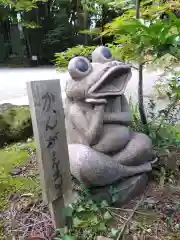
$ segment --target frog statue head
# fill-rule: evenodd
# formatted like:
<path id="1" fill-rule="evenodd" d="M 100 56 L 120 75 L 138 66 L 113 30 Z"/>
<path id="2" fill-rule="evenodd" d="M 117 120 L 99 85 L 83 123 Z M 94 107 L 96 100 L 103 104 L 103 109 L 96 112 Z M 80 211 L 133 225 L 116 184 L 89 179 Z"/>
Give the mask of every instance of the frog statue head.
<path id="1" fill-rule="evenodd" d="M 88 102 L 99 103 L 104 102 L 107 97 L 114 96 L 118 96 L 124 94 L 127 84 L 132 75 L 130 66 L 121 62 L 112 60 L 112 55 L 110 51 L 107 47 L 101 46 L 95 49 L 92 53 L 92 63 L 86 58 L 81 56 L 73 58 L 69 63 L 68 68 L 69 73 L 71 77 L 67 83 L 66 90 L 67 97 L 73 101 L 83 101 Z"/>

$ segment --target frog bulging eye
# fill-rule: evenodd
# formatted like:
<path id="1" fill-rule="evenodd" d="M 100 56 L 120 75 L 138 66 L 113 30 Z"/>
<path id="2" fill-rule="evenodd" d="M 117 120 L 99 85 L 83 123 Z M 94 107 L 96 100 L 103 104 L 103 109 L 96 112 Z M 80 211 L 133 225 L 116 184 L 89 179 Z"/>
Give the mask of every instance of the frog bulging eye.
<path id="1" fill-rule="evenodd" d="M 101 51 L 102 51 L 103 56 L 108 59 L 109 59 L 113 56 L 112 55 L 109 49 L 105 47 L 103 47 Z"/>
<path id="2" fill-rule="evenodd" d="M 83 57 L 79 56 L 81 57 L 76 57 L 70 60 L 72 61 L 69 62 L 68 69 L 69 73 L 74 80 L 82 79 L 85 76 L 89 74 L 89 73 L 92 69 L 92 68 L 91 64 L 87 58 Z"/>
<path id="3" fill-rule="evenodd" d="M 89 66 L 87 62 L 82 59 L 77 59 L 77 61 L 75 63 L 76 68 L 81 72 L 86 72 L 88 70 Z"/>
<path id="4" fill-rule="evenodd" d="M 101 46 L 97 48 L 93 51 L 92 56 L 92 61 L 94 62 L 105 63 L 111 61 L 112 57 L 112 55 L 110 49 L 104 46 Z"/>

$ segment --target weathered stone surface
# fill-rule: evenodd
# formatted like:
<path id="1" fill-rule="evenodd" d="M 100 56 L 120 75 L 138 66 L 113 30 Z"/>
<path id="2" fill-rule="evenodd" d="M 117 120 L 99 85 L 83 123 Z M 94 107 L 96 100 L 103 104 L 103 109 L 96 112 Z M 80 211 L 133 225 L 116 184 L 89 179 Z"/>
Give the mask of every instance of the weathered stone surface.
<path id="1" fill-rule="evenodd" d="M 1 105 L 0 106 L 0 147 L 4 146 L 6 144 L 17 141 L 25 140 L 30 137 L 32 137 L 33 133 L 31 119 L 29 108 L 26 106 L 17 106 L 10 104 L 3 104 Z"/>
<path id="2" fill-rule="evenodd" d="M 22 172 L 22 168 L 16 168 L 12 170 L 11 175 L 14 176 L 20 175 Z"/>
<path id="3" fill-rule="evenodd" d="M 151 171 L 151 164 L 148 162 L 139 166 L 125 166 L 114 160 L 109 156 L 95 150 L 87 146 L 79 144 L 71 144 L 67 147 L 69 147 L 69 155 L 71 172 L 75 178 L 79 180 L 79 182 L 83 182 L 86 187 L 102 187 L 115 182 L 123 178 L 139 174 L 143 172 L 147 172 L 147 170 Z M 135 145 L 138 146 L 138 144 Z"/>
<path id="4" fill-rule="evenodd" d="M 117 61 L 113 61 L 111 52 L 108 48 L 101 46 L 96 49 L 92 54 L 92 63 L 87 59 L 83 57 L 75 57 L 69 63 L 68 68 L 70 76 L 66 86 L 66 124 L 70 163 L 72 175 L 87 187 L 103 187 L 114 183 L 127 177 L 131 177 L 138 174 L 146 173 L 152 170 L 151 164 L 152 158 L 152 142 L 150 138 L 144 134 L 130 131 L 130 127 L 132 122 L 132 116 L 129 104 L 124 94 L 127 84 L 131 77 L 131 69 L 129 65 Z"/>
<path id="5" fill-rule="evenodd" d="M 99 188 L 93 189 L 91 191 L 92 198 L 96 201 L 100 202 L 104 200 L 107 201 L 108 204 L 117 206 L 119 207 L 125 204 L 126 204 L 134 198 L 136 197 L 143 192 L 148 182 L 148 175 L 146 173 L 128 178 L 113 184 L 114 185 Z"/>
<path id="6" fill-rule="evenodd" d="M 113 239 L 102 236 L 97 236 L 97 239 L 95 240 L 111 240 Z"/>

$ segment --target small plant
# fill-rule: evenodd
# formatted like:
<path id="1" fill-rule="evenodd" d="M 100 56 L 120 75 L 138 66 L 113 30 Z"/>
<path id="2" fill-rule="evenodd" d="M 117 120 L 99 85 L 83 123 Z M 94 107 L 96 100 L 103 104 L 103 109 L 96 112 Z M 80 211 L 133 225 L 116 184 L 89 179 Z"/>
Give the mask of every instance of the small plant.
<path id="1" fill-rule="evenodd" d="M 98 235 L 112 236 L 117 234 L 118 230 L 115 229 L 110 227 L 111 222 L 113 217 L 108 209 L 108 205 L 106 201 L 99 202 L 99 203 L 92 200 L 90 194 L 87 189 L 84 189 L 79 200 L 74 204 L 68 206 L 65 211 L 66 212 L 66 216 L 71 219 L 71 223 L 69 225 L 62 229 L 57 229 L 58 239 L 63 240 L 74 240 L 76 239 L 91 240 Z"/>
<path id="2" fill-rule="evenodd" d="M 171 75 L 168 76 L 166 80 L 164 80 L 166 86 L 163 90 L 169 100 L 169 104 L 162 109 L 158 110 L 154 100 L 150 100 L 148 105 L 147 112 L 149 135 L 153 141 L 154 146 L 158 149 L 162 151 L 167 151 L 169 146 L 180 146 L 180 139 L 179 128 L 177 124 L 180 120 L 179 114 L 180 110 L 180 106 L 178 102 L 180 98 L 179 72 L 171 71 Z M 133 115 L 133 124 L 132 126 L 135 131 L 146 132 L 145 126 L 141 123 L 139 114 L 138 110 L 138 106 L 134 106 L 131 104 L 131 107 Z M 131 98 L 129 102 L 131 103 Z"/>

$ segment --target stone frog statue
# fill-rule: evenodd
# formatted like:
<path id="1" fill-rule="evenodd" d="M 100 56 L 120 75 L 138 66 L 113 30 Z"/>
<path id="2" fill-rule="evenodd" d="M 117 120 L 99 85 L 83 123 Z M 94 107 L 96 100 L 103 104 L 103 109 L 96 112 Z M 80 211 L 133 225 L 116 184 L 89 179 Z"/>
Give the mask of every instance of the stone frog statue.
<path id="1" fill-rule="evenodd" d="M 131 77 L 131 69 L 129 65 L 117 61 L 113 61 L 111 53 L 108 48 L 101 46 L 96 49 L 92 54 L 92 64 L 87 58 L 81 57 L 75 57 L 69 63 L 68 70 L 71 77 L 68 81 L 66 87 L 66 122 L 68 145 L 71 172 L 73 176 L 88 187 L 102 187 L 113 183 L 124 178 L 151 171 L 152 167 L 151 163 L 152 159 L 152 143 L 149 137 L 141 133 L 133 132 L 129 127 L 132 122 L 131 112 L 130 107 L 124 93 L 128 82 Z"/>

